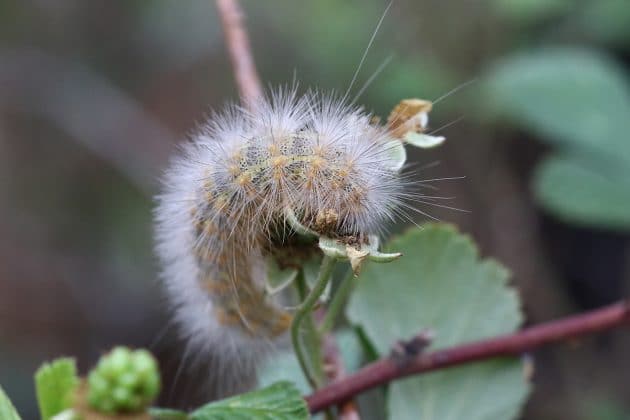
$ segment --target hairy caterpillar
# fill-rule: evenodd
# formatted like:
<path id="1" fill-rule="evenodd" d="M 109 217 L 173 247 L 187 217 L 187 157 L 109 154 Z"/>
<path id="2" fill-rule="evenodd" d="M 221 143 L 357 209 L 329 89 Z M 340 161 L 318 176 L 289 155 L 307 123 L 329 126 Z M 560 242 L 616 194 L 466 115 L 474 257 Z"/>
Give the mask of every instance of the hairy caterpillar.
<path id="1" fill-rule="evenodd" d="M 299 98 L 294 90 L 281 90 L 258 103 L 250 111 L 234 106 L 210 118 L 173 161 L 165 177 L 163 193 L 159 197 L 155 213 L 158 254 L 164 267 L 163 277 L 170 298 L 176 309 L 176 318 L 193 351 L 218 357 L 224 380 L 233 377 L 235 390 L 266 351 L 269 341 L 280 337 L 290 325 L 291 315 L 264 293 L 266 256 L 285 246 L 291 234 L 285 223 L 288 211 L 303 225 L 321 235 L 360 238 L 380 230 L 383 222 L 392 218 L 402 198 L 403 181 L 398 174 L 400 166 L 392 149 L 401 146 L 385 128 L 370 123 L 370 116 L 334 97 L 310 94 Z M 231 387 L 225 382 L 223 390 L 229 394 Z"/>
<path id="2" fill-rule="evenodd" d="M 431 201 L 436 198 L 405 192 L 407 180 L 398 174 L 406 159 L 404 142 L 423 148 L 439 145 L 445 139 L 424 134 L 432 102 L 417 99 L 403 100 L 392 112 L 385 127 L 346 98 L 391 2 L 381 17 L 346 93 L 342 98 L 310 92 L 299 97 L 294 89 L 281 89 L 245 108 L 231 106 L 209 118 L 173 160 L 165 176 L 155 213 L 157 252 L 163 267 L 162 278 L 175 313 L 175 320 L 188 343 L 183 359 L 189 355 L 209 362 L 213 370 L 210 378 L 213 397 L 221 397 L 242 391 L 254 384 L 258 363 L 290 327 L 292 317 L 277 298 L 266 293 L 268 263 L 276 264 L 283 254 L 294 260 L 297 254 L 320 252 L 314 245 L 313 236 L 320 236 L 320 247 L 325 252 L 339 252 L 336 244 L 331 251 L 321 242 L 344 245 L 354 271 L 366 255 L 382 260 L 400 255 L 377 253 L 377 240 L 386 222 L 400 215 L 406 217 L 405 208 L 424 213 L 405 203 L 408 198 L 445 208 Z"/>

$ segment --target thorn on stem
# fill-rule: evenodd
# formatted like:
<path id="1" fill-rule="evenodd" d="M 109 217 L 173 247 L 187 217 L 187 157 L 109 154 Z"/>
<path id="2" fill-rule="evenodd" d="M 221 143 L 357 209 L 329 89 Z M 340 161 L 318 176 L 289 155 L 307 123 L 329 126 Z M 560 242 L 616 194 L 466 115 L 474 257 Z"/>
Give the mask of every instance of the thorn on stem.
<path id="1" fill-rule="evenodd" d="M 432 331 L 427 329 L 422 331 L 417 335 L 408 340 L 399 340 L 391 347 L 390 358 L 397 362 L 399 364 L 404 365 L 424 351 L 429 345 L 435 336 Z"/>

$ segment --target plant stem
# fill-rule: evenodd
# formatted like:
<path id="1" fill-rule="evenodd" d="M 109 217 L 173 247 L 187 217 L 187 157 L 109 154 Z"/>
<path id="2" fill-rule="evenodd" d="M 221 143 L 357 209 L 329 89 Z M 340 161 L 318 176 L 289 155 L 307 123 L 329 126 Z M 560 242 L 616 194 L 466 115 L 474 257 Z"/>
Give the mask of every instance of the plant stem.
<path id="1" fill-rule="evenodd" d="M 291 327 L 291 337 L 294 350 L 301 368 L 305 376 L 312 387 L 316 389 L 321 385 L 322 359 L 316 355 L 321 355 L 319 343 L 319 336 L 311 316 L 313 309 L 319 298 L 324 291 L 329 280 L 337 259 L 324 255 L 316 283 L 316 284 L 297 309 Z M 304 349 L 304 344 L 301 339 L 301 334 L 302 330 L 306 333 L 308 340 L 308 348 Z M 298 277 L 303 282 L 303 274 Z M 310 356 L 307 359 L 307 351 Z"/>
<path id="2" fill-rule="evenodd" d="M 320 334 L 324 334 L 330 332 L 334 327 L 338 317 L 344 306 L 350 293 L 353 289 L 354 285 L 354 274 L 351 268 L 348 272 L 339 285 L 333 296 L 332 300 L 331 300 L 319 329 Z"/>
<path id="3" fill-rule="evenodd" d="M 319 387 L 322 383 L 323 374 L 322 363 L 323 358 L 321 352 L 321 339 L 317 332 L 313 316 L 305 316 L 301 329 L 303 340 L 300 344 L 308 351 L 304 356 L 305 366 L 310 367 L 309 374 L 305 373 L 305 375 L 314 388 L 313 382 Z M 302 303 L 309 293 L 309 288 L 305 278 L 303 269 L 301 269 L 296 280 L 299 298 Z"/>
<path id="4" fill-rule="evenodd" d="M 244 15 L 237 0 L 216 0 L 217 6 L 222 23 L 225 36 L 225 41 L 232 63 L 233 71 L 239 91 L 243 105 L 250 108 L 263 96 L 262 86 L 256 70 L 248 35 L 243 24 Z"/>

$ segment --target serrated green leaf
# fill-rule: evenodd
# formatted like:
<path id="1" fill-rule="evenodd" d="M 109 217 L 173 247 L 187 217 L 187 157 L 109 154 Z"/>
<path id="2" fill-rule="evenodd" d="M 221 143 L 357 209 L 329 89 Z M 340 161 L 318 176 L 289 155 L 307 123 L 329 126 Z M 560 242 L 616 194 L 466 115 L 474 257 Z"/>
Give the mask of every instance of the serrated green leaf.
<path id="1" fill-rule="evenodd" d="M 499 359 L 432 373 L 393 383 L 389 388 L 388 409 L 391 419 L 429 420 L 440 419 L 493 420 L 506 420 L 516 418 L 528 392 L 528 387 L 524 382 L 522 365 L 516 359 Z"/>
<path id="2" fill-rule="evenodd" d="M 271 419 L 284 420 L 303 420 L 309 418 L 308 408 L 299 390 L 290 382 L 282 381 L 265 388 L 216 402 L 208 404 L 196 410 L 189 415 L 190 420 L 253 420 L 262 419 L 267 420 Z"/>
<path id="3" fill-rule="evenodd" d="M 71 394 L 79 382 L 77 374 L 76 365 L 74 359 L 68 358 L 59 358 L 50 363 L 43 364 L 36 372 L 35 377 L 36 392 L 40 413 L 43 420 L 47 420 L 59 413 L 71 407 Z"/>
<path id="4" fill-rule="evenodd" d="M 507 285 L 508 273 L 499 263 L 489 260 L 480 260 L 477 249 L 468 237 L 458 233 L 453 226 L 438 224 L 428 224 L 419 229 L 413 229 L 392 241 L 389 248 L 401 251 L 406 255 L 392 265 L 368 265 L 359 280 L 347 308 L 348 320 L 361 327 L 381 355 L 388 355 L 391 347 L 397 340 L 410 338 L 427 328 L 433 331 L 435 337 L 431 345 L 432 350 L 514 331 L 521 321 L 518 296 Z M 521 364 L 515 358 L 478 364 L 396 382 L 390 388 L 388 404 L 390 419 L 457 419 L 464 418 L 468 420 L 513 418 L 528 395 L 528 386 L 523 378 Z"/>
<path id="5" fill-rule="evenodd" d="M 630 130 L 630 87 L 622 69 L 608 57 L 593 51 L 567 48 L 550 48 L 526 54 L 521 54 L 507 58 L 496 65 L 487 75 L 483 85 L 494 112 L 515 122 L 524 128 L 539 134 L 545 141 L 565 147 L 578 148 L 584 153 L 588 153 L 614 161 L 630 164 L 630 144 L 626 135 Z"/>
<path id="6" fill-rule="evenodd" d="M 0 385 L 0 419 L 5 420 L 21 420 L 15 408 Z"/>
<path id="7" fill-rule="evenodd" d="M 549 211 L 565 221 L 582 225 L 596 226 L 614 229 L 630 229 L 630 167 L 623 173 L 616 173 L 612 167 L 603 169 L 586 163 L 572 157 L 552 156 L 537 167 L 534 179 L 534 189 L 538 200 Z"/>

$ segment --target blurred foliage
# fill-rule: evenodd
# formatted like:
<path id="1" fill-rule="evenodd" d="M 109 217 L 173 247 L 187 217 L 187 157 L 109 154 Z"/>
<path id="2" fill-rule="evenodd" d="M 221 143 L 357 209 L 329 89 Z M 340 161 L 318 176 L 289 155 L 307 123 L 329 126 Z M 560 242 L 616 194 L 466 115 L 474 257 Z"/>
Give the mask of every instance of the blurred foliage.
<path id="1" fill-rule="evenodd" d="M 502 16 L 515 22 L 522 24 L 534 24 L 543 20 L 564 15 L 571 11 L 574 0 L 493 0 L 493 6 L 496 12 Z"/>
<path id="2" fill-rule="evenodd" d="M 21 420 L 15 408 L 2 388 L 0 386 L 0 418 L 4 420 Z"/>
<path id="3" fill-rule="evenodd" d="M 508 118 L 527 130 L 538 133 L 542 139 L 558 147 L 562 154 L 547 159 L 538 168 L 534 185 L 539 200 L 546 208 L 570 222 L 621 229 L 630 229 L 630 119 L 630 86 L 621 68 L 609 59 L 592 51 L 556 48 L 510 57 L 497 65 L 487 76 L 486 88 L 492 108 L 491 115 Z"/>
<path id="4" fill-rule="evenodd" d="M 623 406 L 616 401 L 608 399 L 605 396 L 600 398 L 591 398 L 584 402 L 584 409 L 587 414 L 587 420 L 627 420 L 629 412 L 625 410 Z"/>
<path id="5" fill-rule="evenodd" d="M 45 363 L 39 368 L 35 374 L 35 385 L 40 413 L 42 420 L 49 420 L 54 416 L 71 407 L 72 403 L 73 392 L 79 383 L 76 364 L 74 360 L 69 358 L 61 358 L 49 363 Z"/>

